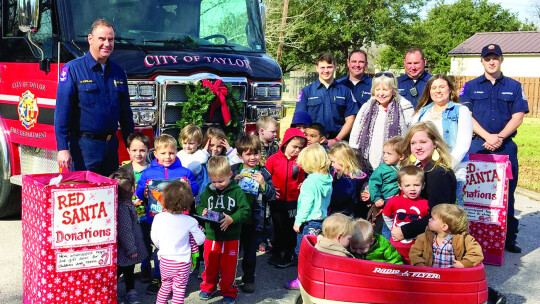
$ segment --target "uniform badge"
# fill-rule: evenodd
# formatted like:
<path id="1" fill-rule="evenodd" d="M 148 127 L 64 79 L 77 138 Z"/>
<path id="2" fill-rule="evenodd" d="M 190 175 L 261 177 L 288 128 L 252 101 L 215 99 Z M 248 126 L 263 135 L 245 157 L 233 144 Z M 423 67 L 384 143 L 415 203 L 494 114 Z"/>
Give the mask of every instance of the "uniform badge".
<path id="1" fill-rule="evenodd" d="M 37 98 L 28 90 L 22 94 L 23 95 L 19 98 L 18 111 L 19 119 L 22 125 L 27 129 L 32 128 L 37 121 L 39 113 L 39 110 L 37 102 Z"/>
<path id="2" fill-rule="evenodd" d="M 297 101 L 297 103 L 301 102 L 302 98 L 303 91 L 300 91 Z"/>
<path id="3" fill-rule="evenodd" d="M 459 95 L 460 96 L 462 96 L 466 93 L 465 92 L 466 83 L 465 83 Z"/>
<path id="4" fill-rule="evenodd" d="M 527 101 L 527 99 L 523 85 L 521 85 L 522 100 L 523 99 L 525 101 Z"/>
<path id="5" fill-rule="evenodd" d="M 69 68 L 65 66 L 61 69 L 59 80 L 60 83 L 62 83 L 67 81 Z"/>

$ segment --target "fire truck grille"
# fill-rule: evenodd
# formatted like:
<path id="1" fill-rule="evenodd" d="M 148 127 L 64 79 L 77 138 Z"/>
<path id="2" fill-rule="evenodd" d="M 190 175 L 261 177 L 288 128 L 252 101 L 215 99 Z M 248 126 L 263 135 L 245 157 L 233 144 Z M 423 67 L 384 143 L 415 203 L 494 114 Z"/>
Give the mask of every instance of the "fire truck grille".
<path id="1" fill-rule="evenodd" d="M 170 85 L 166 87 L 165 96 L 165 100 L 171 102 L 183 102 L 187 101 L 188 98 L 186 94 L 186 89 L 185 85 Z"/>
<path id="2" fill-rule="evenodd" d="M 176 128 L 165 128 L 167 129 L 163 129 L 162 134 L 166 134 L 170 135 L 179 141 L 180 129 Z"/>
<path id="3" fill-rule="evenodd" d="M 186 84 L 170 84 L 165 87 L 164 92 L 164 99 L 162 105 L 164 107 L 161 126 L 164 127 L 169 127 L 177 123 L 177 121 L 181 119 L 182 109 L 181 103 L 186 102 L 188 98 L 186 94 Z M 231 86 L 231 90 L 236 99 L 240 102 L 246 101 L 247 84 L 240 85 L 236 84 Z M 169 129 L 164 129 L 163 132 L 169 132 Z"/>
<path id="4" fill-rule="evenodd" d="M 165 105 L 165 109 L 164 122 L 167 125 L 176 124 L 177 121 L 181 119 L 182 113 L 182 106 L 180 106 L 176 104 L 173 104 L 169 105 Z"/>
<path id="5" fill-rule="evenodd" d="M 244 86 L 232 86 L 231 90 L 234 92 L 238 93 L 238 100 L 246 100 L 246 87 Z"/>

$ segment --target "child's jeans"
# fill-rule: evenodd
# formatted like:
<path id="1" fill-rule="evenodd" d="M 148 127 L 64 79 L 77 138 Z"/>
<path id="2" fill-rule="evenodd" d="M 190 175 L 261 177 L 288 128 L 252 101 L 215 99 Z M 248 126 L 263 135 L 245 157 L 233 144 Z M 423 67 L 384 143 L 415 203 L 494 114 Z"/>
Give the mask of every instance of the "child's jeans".
<path id="1" fill-rule="evenodd" d="M 147 249 L 149 254 L 148 257 L 141 262 L 141 269 L 147 268 L 151 268 L 150 260 L 151 261 L 153 255 L 154 257 L 154 271 L 151 279 L 161 279 L 159 261 L 157 254 L 158 249 L 156 248 L 152 255 L 152 242 L 150 236 L 151 227 L 152 223 L 142 222 L 141 226 L 143 237 L 144 244 Z"/>
<path id="2" fill-rule="evenodd" d="M 215 241 L 206 239 L 204 243 L 204 253 L 205 269 L 202 275 L 201 291 L 212 293 L 217 290 L 218 281 L 221 291 L 221 295 L 236 298 L 239 289 L 234 285 L 236 271 L 239 242 L 238 240 L 224 241 Z"/>
<path id="3" fill-rule="evenodd" d="M 386 224 L 386 223 L 383 222 L 382 228 L 382 232 L 381 235 L 388 240 L 390 240 L 391 236 L 391 231 Z"/>
<path id="4" fill-rule="evenodd" d="M 297 244 L 295 250 L 297 256 L 298 256 L 300 249 L 303 236 L 308 235 L 317 235 L 321 234 L 322 230 L 322 220 L 313 220 L 302 224 L 300 228 L 301 233 L 297 234 Z"/>
<path id="5" fill-rule="evenodd" d="M 184 263 L 162 258 L 160 262 L 161 274 L 162 275 L 161 280 L 162 284 L 158 293 L 156 303 L 159 304 L 163 304 L 167 303 L 171 290 L 173 291 L 172 303 L 177 304 L 184 303 L 184 297 L 190 272 L 190 262 Z"/>

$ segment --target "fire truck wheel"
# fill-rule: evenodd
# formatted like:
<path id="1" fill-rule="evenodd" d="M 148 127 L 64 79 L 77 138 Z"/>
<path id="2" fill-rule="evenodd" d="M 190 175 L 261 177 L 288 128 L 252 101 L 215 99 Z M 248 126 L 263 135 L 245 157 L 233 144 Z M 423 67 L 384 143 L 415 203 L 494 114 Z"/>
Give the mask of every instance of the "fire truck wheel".
<path id="1" fill-rule="evenodd" d="M 21 188 L 18 186 L 12 185 L 10 181 L 11 172 L 10 157 L 10 152 L 8 146 L 9 141 L 5 134 L 3 124 L 0 123 L 0 218 L 4 218 L 20 214 L 21 206 Z"/>
<path id="2" fill-rule="evenodd" d="M 8 179 L 8 183 L 7 187 L 1 186 L 2 192 L 0 195 L 0 217 L 1 219 L 20 215 L 21 209 L 21 187 L 16 185 L 11 185 Z"/>

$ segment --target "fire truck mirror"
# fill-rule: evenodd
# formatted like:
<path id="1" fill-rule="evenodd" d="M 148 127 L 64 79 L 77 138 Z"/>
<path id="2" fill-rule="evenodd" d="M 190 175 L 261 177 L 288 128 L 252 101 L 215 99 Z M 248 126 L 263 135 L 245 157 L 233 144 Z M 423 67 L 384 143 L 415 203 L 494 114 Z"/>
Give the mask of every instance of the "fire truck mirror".
<path id="1" fill-rule="evenodd" d="M 22 32 L 27 32 L 38 27 L 39 17 L 39 0 L 18 0 L 17 3 L 18 20 L 19 28 Z"/>

